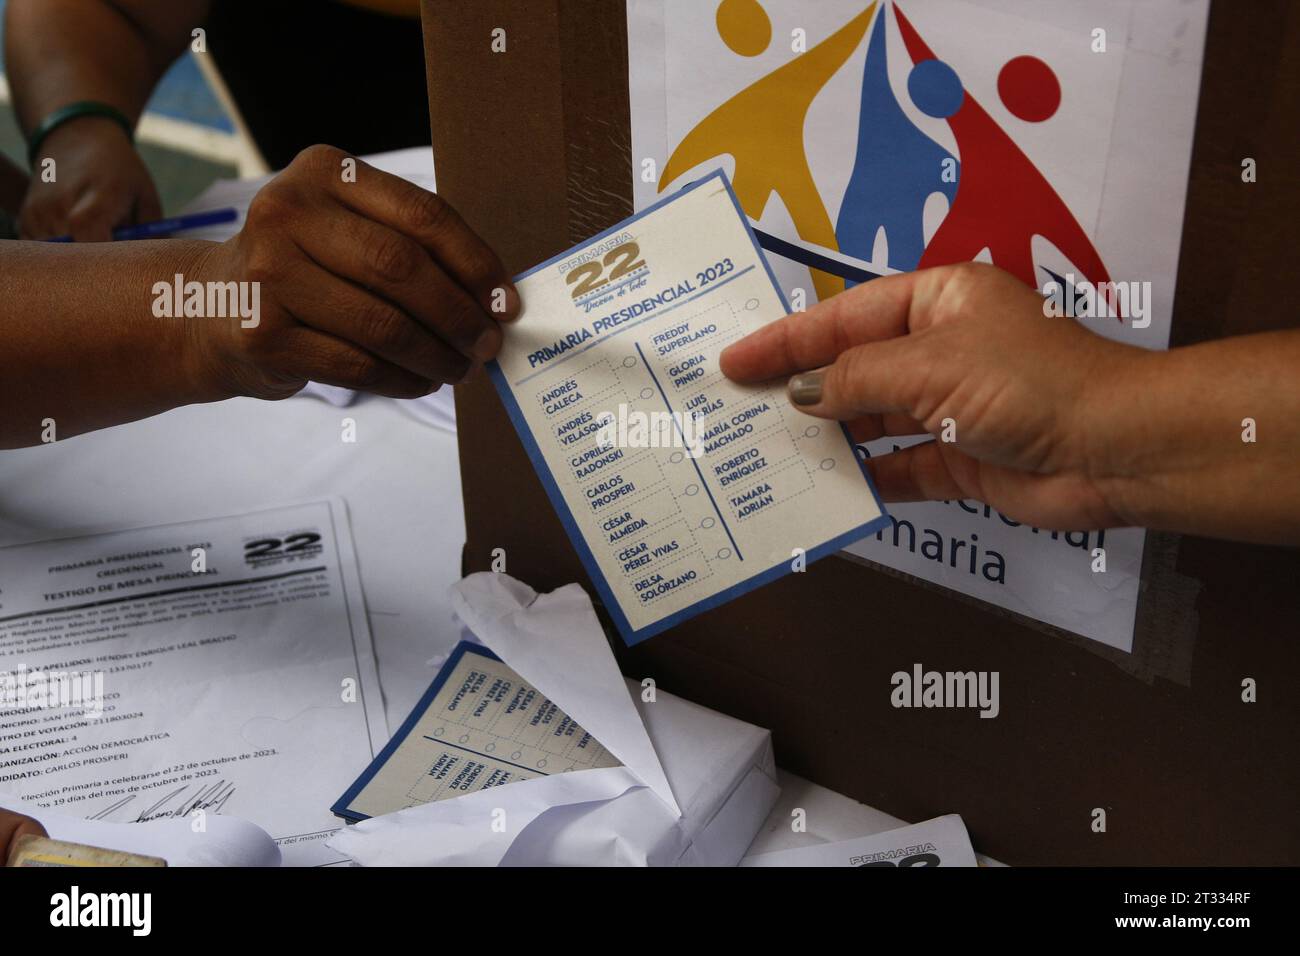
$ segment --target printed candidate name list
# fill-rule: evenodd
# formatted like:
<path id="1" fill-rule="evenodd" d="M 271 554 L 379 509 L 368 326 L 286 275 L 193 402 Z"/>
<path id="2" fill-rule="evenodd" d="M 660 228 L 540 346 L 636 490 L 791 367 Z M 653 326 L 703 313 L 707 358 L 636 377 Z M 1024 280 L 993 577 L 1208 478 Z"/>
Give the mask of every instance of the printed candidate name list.
<path id="1" fill-rule="evenodd" d="M 840 426 L 803 415 L 790 406 L 782 381 L 763 387 L 741 387 L 723 377 L 717 359 L 723 348 L 786 313 L 785 303 L 724 176 L 717 172 L 591 240 L 529 271 L 517 280 L 526 316 L 511 328 L 491 376 L 595 585 L 626 641 L 634 643 L 877 530 L 888 521 L 850 443 Z"/>

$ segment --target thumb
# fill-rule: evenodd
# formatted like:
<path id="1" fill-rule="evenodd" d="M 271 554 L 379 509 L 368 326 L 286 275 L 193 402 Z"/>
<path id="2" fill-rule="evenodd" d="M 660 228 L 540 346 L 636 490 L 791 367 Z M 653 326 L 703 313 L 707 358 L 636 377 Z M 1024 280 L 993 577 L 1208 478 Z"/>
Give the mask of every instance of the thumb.
<path id="1" fill-rule="evenodd" d="M 920 365 L 916 337 L 904 336 L 899 338 L 856 346 L 841 353 L 833 363 L 822 368 L 794 375 L 788 381 L 788 393 L 792 403 L 800 411 L 817 417 L 845 421 L 880 413 L 900 413 L 907 416 L 914 415 L 919 385 L 923 377 L 917 374 Z"/>
<path id="2" fill-rule="evenodd" d="M 46 836 L 47 834 L 43 826 L 35 820 L 23 815 L 8 810 L 0 809 L 0 865 L 4 865 L 8 858 L 14 844 L 19 837 L 25 835 Z"/>

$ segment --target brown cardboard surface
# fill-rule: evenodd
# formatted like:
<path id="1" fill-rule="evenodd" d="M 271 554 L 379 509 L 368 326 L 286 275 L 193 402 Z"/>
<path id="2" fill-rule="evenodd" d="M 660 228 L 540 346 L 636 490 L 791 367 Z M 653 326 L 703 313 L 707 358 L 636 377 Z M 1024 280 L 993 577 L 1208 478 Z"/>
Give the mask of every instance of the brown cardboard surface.
<path id="1" fill-rule="evenodd" d="M 619 655 L 628 675 L 655 678 L 665 689 L 773 730 L 777 759 L 785 768 L 908 820 L 959 811 L 980 851 L 1014 864 L 1300 864 L 1300 827 L 1295 822 L 1300 726 L 1300 551 L 1163 535 L 1148 542 L 1138 626 L 1139 653 L 1126 660 L 1089 642 L 1059 637 L 946 591 L 832 557 Z M 520 271 L 630 214 L 631 198 L 624 5 L 620 0 L 423 0 L 434 149 L 440 190 L 501 253 L 512 270 Z M 1175 308 L 1174 345 L 1298 323 L 1290 295 L 1300 206 L 1292 165 L 1300 144 L 1300 7 L 1274 1 L 1212 5 Z M 491 386 L 484 379 L 456 390 L 470 570 L 489 569 L 494 548 L 505 549 L 508 572 L 543 590 L 587 578 Z M 974 711 L 893 709 L 889 675 L 919 662 L 927 669 L 1000 671 L 1001 715 L 984 721 Z M 1258 160 L 1259 182 L 1241 183 L 1244 157 Z M 1259 681 L 1258 703 L 1241 703 L 1241 681 Z M 492 29 L 506 30 L 507 53 L 491 52 Z M 1092 810 L 1107 809 L 1107 833 L 1092 832 Z"/>

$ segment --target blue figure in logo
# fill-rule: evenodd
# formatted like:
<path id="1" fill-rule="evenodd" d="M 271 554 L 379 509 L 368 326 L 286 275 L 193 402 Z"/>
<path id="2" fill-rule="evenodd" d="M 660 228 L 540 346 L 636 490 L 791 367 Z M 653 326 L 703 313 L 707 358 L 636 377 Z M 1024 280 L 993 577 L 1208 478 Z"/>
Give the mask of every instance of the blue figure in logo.
<path id="1" fill-rule="evenodd" d="M 958 187 L 960 169 L 955 157 L 915 126 L 899 106 L 889 82 L 886 57 L 886 24 L 884 16 L 879 17 L 871 36 L 864 68 L 856 155 L 854 167 L 841 204 L 836 230 L 840 251 L 860 259 L 871 260 L 876 233 L 883 225 L 888 245 L 888 266 L 908 272 L 916 267 L 924 251 L 923 212 L 926 199 L 934 192 L 942 192 L 951 204 Z M 965 91 L 951 68 L 935 59 L 918 65 L 908 77 L 909 94 L 919 109 L 931 116 L 948 116 L 960 108 Z"/>

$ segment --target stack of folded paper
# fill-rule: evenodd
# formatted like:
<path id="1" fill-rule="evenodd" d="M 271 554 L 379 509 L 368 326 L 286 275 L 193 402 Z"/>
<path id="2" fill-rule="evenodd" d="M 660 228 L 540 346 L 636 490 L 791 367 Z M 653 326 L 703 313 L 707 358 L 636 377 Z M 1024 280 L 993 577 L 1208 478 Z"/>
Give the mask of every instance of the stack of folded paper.
<path id="1" fill-rule="evenodd" d="M 587 767 L 537 775 L 496 785 L 370 817 L 336 834 L 329 846 L 366 865 L 684 865 L 733 865 L 740 860 L 779 795 L 769 732 L 622 677 L 587 595 L 576 584 L 542 595 L 504 574 L 479 573 L 453 586 L 453 603 L 465 627 L 526 684 L 544 696 L 615 758 Z M 436 696 L 446 675 L 442 675 L 388 748 L 334 809 L 356 820 L 368 814 L 347 812 L 351 804 L 374 796 L 390 773 L 389 790 L 407 800 L 442 769 L 426 768 L 399 749 L 431 707 L 453 707 Z M 471 759 L 491 768 L 490 756 L 480 753 Z M 459 738 L 476 743 L 468 730 Z"/>

